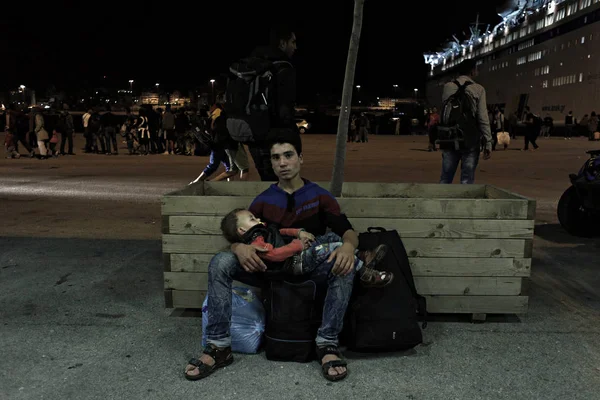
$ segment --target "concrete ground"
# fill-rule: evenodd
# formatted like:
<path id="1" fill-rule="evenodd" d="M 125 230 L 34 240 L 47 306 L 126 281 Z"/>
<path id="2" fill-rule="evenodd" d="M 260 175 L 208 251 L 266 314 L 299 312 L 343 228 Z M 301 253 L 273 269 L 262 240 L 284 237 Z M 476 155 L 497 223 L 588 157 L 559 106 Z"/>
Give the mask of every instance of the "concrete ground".
<path id="1" fill-rule="evenodd" d="M 189 183 L 207 162 L 206 157 L 158 156 L 143 157 L 84 155 L 47 160 L 0 160 L 0 203 L 3 214 L 0 229 L 0 332 L 1 342 L 0 399 L 168 399 L 172 398 L 245 399 L 389 398 L 402 399 L 597 399 L 600 385 L 600 276 L 597 256 L 600 239 L 578 239 L 565 234 L 556 222 L 555 209 L 559 197 L 568 185 L 568 174 L 577 171 L 586 158 L 585 150 L 596 147 L 584 139 L 567 140 L 540 140 L 538 152 L 518 152 L 516 143 L 507 151 L 494 152 L 492 160 L 481 162 L 476 178 L 479 183 L 489 183 L 538 199 L 538 208 L 532 276 L 528 283 L 530 306 L 528 315 L 489 317 L 485 324 L 471 324 L 465 316 L 438 316 L 424 332 L 426 343 L 407 353 L 370 356 L 348 353 L 350 375 L 345 381 L 331 384 L 322 378 L 317 363 L 297 364 L 270 362 L 263 355 L 236 355 L 235 364 L 198 383 L 184 380 L 182 372 L 187 360 L 200 354 L 201 322 L 198 313 L 164 309 L 160 235 L 160 195 Z M 427 153 L 424 137 L 372 137 L 368 144 L 348 144 L 345 181 L 435 182 L 439 179 L 440 153 Z M 327 181 L 331 174 L 335 139 L 334 135 L 305 135 L 304 175 L 311 180 Z M 79 136 L 76 149 L 82 148 Z"/>

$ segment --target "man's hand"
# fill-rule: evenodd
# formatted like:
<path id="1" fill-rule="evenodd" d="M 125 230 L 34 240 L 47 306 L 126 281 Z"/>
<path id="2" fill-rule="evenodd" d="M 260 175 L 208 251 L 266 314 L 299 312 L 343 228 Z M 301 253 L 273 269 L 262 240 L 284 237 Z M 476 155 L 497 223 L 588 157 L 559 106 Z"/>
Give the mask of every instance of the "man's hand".
<path id="1" fill-rule="evenodd" d="M 327 262 L 331 262 L 335 259 L 335 263 L 332 269 L 332 273 L 335 275 L 342 276 L 348 275 L 354 268 L 354 252 L 355 250 L 352 245 L 348 243 L 344 243 L 343 245 L 334 250 L 327 261 Z"/>
<path id="2" fill-rule="evenodd" d="M 258 256 L 257 252 L 264 252 L 268 251 L 263 247 L 244 244 L 238 243 L 233 245 L 232 245 L 231 249 L 238 259 L 242 268 L 247 272 L 251 273 L 258 272 L 264 272 L 267 268 L 262 259 Z"/>
<path id="3" fill-rule="evenodd" d="M 486 160 L 490 159 L 491 157 L 491 150 L 487 149 L 485 149 L 483 153 L 483 159 Z"/>
<path id="4" fill-rule="evenodd" d="M 315 240 L 315 236 L 312 234 L 306 231 L 301 231 L 298 236 L 298 238 L 302 240 L 306 239 L 311 242 L 314 242 Z"/>
<path id="5" fill-rule="evenodd" d="M 299 240 L 301 240 L 303 245 L 303 249 L 306 250 L 311 247 L 311 246 L 314 241 L 309 239 L 310 238 L 303 238 Z"/>

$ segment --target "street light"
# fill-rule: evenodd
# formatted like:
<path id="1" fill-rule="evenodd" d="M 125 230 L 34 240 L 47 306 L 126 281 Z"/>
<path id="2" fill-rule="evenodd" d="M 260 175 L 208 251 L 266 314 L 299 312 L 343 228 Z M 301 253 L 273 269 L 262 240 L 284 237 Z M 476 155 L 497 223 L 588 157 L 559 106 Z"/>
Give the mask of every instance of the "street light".
<path id="1" fill-rule="evenodd" d="M 134 80 L 129 80 L 130 85 L 130 89 L 132 92 L 132 87 Z"/>
<path id="2" fill-rule="evenodd" d="M 419 89 L 417 88 L 414 89 L 415 95 L 415 100 L 417 98 L 418 92 Z"/>
<path id="3" fill-rule="evenodd" d="M 212 102 L 214 105 L 215 101 L 215 97 L 214 88 L 215 79 L 211 79 L 210 81 L 211 85 L 212 95 Z"/>

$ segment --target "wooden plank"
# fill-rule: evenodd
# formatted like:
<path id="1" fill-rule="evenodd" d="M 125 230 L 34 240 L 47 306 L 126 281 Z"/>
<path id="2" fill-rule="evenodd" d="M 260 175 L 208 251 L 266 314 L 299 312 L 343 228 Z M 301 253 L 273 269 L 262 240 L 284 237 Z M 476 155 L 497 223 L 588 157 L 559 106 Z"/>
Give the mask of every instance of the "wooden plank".
<path id="1" fill-rule="evenodd" d="M 208 266 L 214 254 L 170 254 L 170 271 L 175 272 L 208 272 Z"/>
<path id="2" fill-rule="evenodd" d="M 403 242 L 409 257 L 462 258 L 486 258 L 490 257 L 505 258 L 530 258 L 523 256 L 531 244 L 531 240 L 513 239 L 432 239 L 406 238 Z M 170 234 L 162 236 L 163 253 L 209 254 L 214 254 L 229 248 L 229 244 L 221 235 L 177 235 Z"/>
<path id="3" fill-rule="evenodd" d="M 461 295 L 466 296 L 489 295 L 494 295 L 515 296 L 521 294 L 521 278 L 507 277 L 415 277 L 415 283 L 418 293 L 425 295 Z M 187 290 L 208 290 L 208 273 L 183 272 L 164 272 L 164 289 Z"/>
<path id="4" fill-rule="evenodd" d="M 169 228 L 169 216 L 162 215 L 161 218 L 161 232 L 162 234 L 166 234 L 170 233 Z"/>
<path id="5" fill-rule="evenodd" d="M 169 229 L 171 234 L 186 234 L 217 235 L 221 234 L 220 224 L 223 216 L 203 216 L 187 215 L 185 216 L 170 216 L 169 223 Z"/>
<path id="6" fill-rule="evenodd" d="M 528 310 L 528 296 L 426 296 L 427 302 L 427 309 L 429 313 L 437 313 L 444 314 L 448 313 L 465 314 L 525 314 Z"/>
<path id="7" fill-rule="evenodd" d="M 473 199 L 478 198 L 483 199 L 485 194 L 485 185 L 473 184 L 475 185 L 455 185 L 433 184 L 405 183 L 382 183 L 360 182 L 344 182 L 342 190 L 342 198 L 417 198 L 440 199 Z"/>
<path id="8" fill-rule="evenodd" d="M 421 257 L 460 258 L 465 257 L 486 258 L 490 257 L 499 258 L 531 258 L 526 255 L 531 241 L 527 240 L 513 239 L 425 239 L 409 238 L 403 240 L 407 253 L 410 257 Z"/>
<path id="9" fill-rule="evenodd" d="M 530 200 L 525 197 L 509 191 L 492 185 L 485 185 L 485 189 L 484 191 L 486 199 L 509 199 L 526 200 Z"/>
<path id="10" fill-rule="evenodd" d="M 452 295 L 475 296 L 479 295 L 492 296 L 516 296 L 521 294 L 521 284 L 522 278 L 508 277 L 414 277 L 417 292 L 423 295 Z M 196 288 L 203 288 L 203 285 Z"/>
<path id="11" fill-rule="evenodd" d="M 173 303 L 173 291 L 171 290 L 164 290 L 165 308 L 174 308 Z"/>
<path id="12" fill-rule="evenodd" d="M 339 203 L 344 213 L 351 218 L 386 218 L 465 219 L 528 219 L 528 202 L 524 200 L 453 199 L 421 199 L 387 198 L 370 199 L 366 198 L 340 198 Z M 162 215 L 202 215 L 223 216 L 235 208 L 248 207 L 254 198 L 250 196 L 229 197 L 225 196 L 176 196 L 162 198 Z"/>
<path id="13" fill-rule="evenodd" d="M 166 308 L 180 308 L 201 309 L 205 298 L 208 292 L 204 291 L 197 290 L 193 291 L 173 290 L 167 290 L 164 292 L 170 292 L 171 302 L 171 307 Z"/>
<path id="14" fill-rule="evenodd" d="M 533 220 L 535 220 L 536 215 L 537 201 L 533 199 L 529 199 L 528 202 L 528 219 Z"/>
<path id="15" fill-rule="evenodd" d="M 378 218 L 351 218 L 350 221 L 356 231 L 363 232 L 370 227 L 383 227 L 389 230 L 397 230 L 402 238 L 500 238 L 529 239 L 534 237 L 534 220 L 487 220 L 465 219 L 400 219 Z M 169 233 L 176 234 L 208 234 L 217 235 L 221 234 L 220 225 L 222 216 L 169 216 Z"/>
<path id="16" fill-rule="evenodd" d="M 187 185 L 180 189 L 176 191 L 168 193 L 164 196 L 168 197 L 179 196 L 200 196 L 204 195 L 203 182 L 199 182 L 191 185 Z"/>
<path id="17" fill-rule="evenodd" d="M 476 277 L 529 277 L 531 272 L 531 259 L 523 258 L 409 258 L 410 265 L 414 277 L 426 276 L 455 277 L 465 276 Z M 177 272 L 207 272 L 209 263 L 214 254 L 166 254 L 170 261 L 168 271 Z"/>
<path id="18" fill-rule="evenodd" d="M 399 198 L 395 199 L 387 198 L 368 199 L 364 198 L 340 198 L 339 203 L 343 212 L 350 218 L 401 218 L 448 219 L 509 219 L 514 220 L 527 219 L 527 200 L 498 200 L 476 199 L 411 199 Z"/>
<path id="19" fill-rule="evenodd" d="M 527 313 L 528 307 L 528 296 L 425 296 L 427 300 L 427 308 L 429 313 L 457 313 L 470 314 L 475 313 L 498 314 L 522 314 Z M 201 309 L 206 293 L 205 291 L 194 291 L 168 290 L 172 299 L 172 306 L 175 308 L 184 308 Z"/>
<path id="20" fill-rule="evenodd" d="M 208 273 L 204 272 L 164 272 L 164 289 L 191 290 L 207 290 L 208 286 Z"/>
<path id="21" fill-rule="evenodd" d="M 414 278 L 427 276 L 440 277 L 459 277 L 463 276 L 470 277 L 529 277 L 531 273 L 531 259 L 517 258 L 408 258 Z"/>
<path id="22" fill-rule="evenodd" d="M 409 258 L 411 269 L 414 277 L 426 276 L 455 277 L 463 276 L 478 277 L 529 277 L 531 273 L 531 259 L 523 258 Z M 207 272 L 209 263 L 214 254 L 166 254 L 170 261 L 168 271 L 177 272 Z"/>
<path id="23" fill-rule="evenodd" d="M 475 219 L 406 219 L 384 218 L 350 218 L 351 223 L 356 231 L 361 232 L 367 231 L 368 227 L 383 227 L 389 230 L 397 230 L 403 239 L 408 238 L 486 238 L 531 239 L 534 235 L 534 220 L 497 220 Z M 172 234 L 174 228 L 180 229 L 171 223 L 170 227 Z"/>

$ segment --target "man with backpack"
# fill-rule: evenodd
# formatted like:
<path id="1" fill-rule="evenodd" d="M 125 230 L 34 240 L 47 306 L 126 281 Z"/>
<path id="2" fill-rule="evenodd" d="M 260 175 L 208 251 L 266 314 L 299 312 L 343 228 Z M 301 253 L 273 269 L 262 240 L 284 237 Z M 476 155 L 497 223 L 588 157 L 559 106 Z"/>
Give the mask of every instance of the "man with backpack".
<path id="1" fill-rule="evenodd" d="M 238 142 L 247 144 L 262 181 L 276 181 L 277 177 L 273 171 L 270 159 L 270 151 L 268 147 L 269 137 L 274 137 L 284 132 L 300 135 L 294 120 L 294 109 L 296 98 L 296 72 L 290 61 L 296 50 L 296 37 L 293 31 L 285 27 L 272 29 L 270 46 L 256 48 L 250 56 L 231 64 L 230 71 L 233 75 L 227 86 L 225 110 L 227 115 L 227 127 L 232 138 Z"/>
<path id="2" fill-rule="evenodd" d="M 453 81 L 445 84 L 442 97 L 443 107 L 440 124 L 438 128 L 438 138 L 437 142 L 442 152 L 442 171 L 440 183 L 445 184 L 452 184 L 459 162 L 461 163 L 461 173 L 460 180 L 461 184 L 473 184 L 482 146 L 485 160 L 490 159 L 492 148 L 492 138 L 486 100 L 486 91 L 482 86 L 474 81 L 472 77 L 477 76 L 476 60 L 469 59 L 462 62 L 457 66 L 458 77 Z"/>

